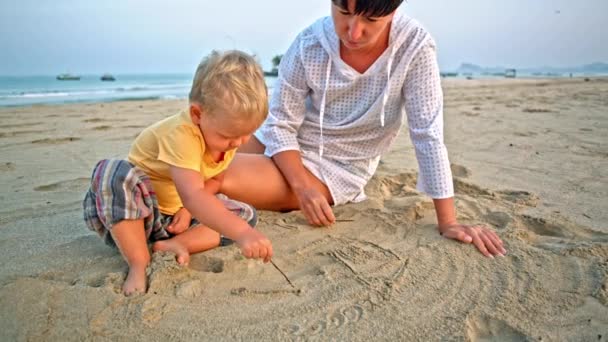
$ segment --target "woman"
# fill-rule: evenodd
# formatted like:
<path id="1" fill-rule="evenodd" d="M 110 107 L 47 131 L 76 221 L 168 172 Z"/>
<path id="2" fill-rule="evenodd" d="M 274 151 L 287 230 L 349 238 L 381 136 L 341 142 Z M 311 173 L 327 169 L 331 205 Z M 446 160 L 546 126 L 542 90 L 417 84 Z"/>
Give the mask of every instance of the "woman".
<path id="1" fill-rule="evenodd" d="M 489 257 L 507 253 L 500 238 L 486 227 L 464 225 L 457 223 L 453 197 L 453 183 L 446 149 L 443 140 L 443 100 L 434 42 L 428 33 L 415 21 L 395 12 L 403 0 L 332 0 L 331 17 L 322 18 L 299 34 L 282 59 L 270 106 L 268 119 L 247 144 L 242 146 L 226 174 L 220 191 L 231 197 L 252 204 L 260 209 L 275 210 L 301 209 L 309 222 L 315 225 L 329 225 L 336 221 L 330 205 L 365 200 L 363 188 L 374 174 L 382 153 L 388 151 L 406 117 L 419 165 L 418 189 L 432 197 L 437 215 L 439 232 L 446 237 L 475 245 L 481 253 Z"/>

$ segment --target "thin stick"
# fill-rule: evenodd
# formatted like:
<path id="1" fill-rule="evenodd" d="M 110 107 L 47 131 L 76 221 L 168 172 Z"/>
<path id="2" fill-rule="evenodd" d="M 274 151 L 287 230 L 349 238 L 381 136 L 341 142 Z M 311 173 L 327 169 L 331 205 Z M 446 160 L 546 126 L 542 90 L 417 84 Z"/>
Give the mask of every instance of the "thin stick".
<path id="1" fill-rule="evenodd" d="M 336 219 L 336 222 L 353 222 L 356 220 L 352 219 Z"/>
<path id="2" fill-rule="evenodd" d="M 270 260 L 271 264 L 279 271 L 290 285 L 294 288 L 296 288 L 295 287 L 288 277 L 286 275 L 274 262 L 275 261 Z"/>

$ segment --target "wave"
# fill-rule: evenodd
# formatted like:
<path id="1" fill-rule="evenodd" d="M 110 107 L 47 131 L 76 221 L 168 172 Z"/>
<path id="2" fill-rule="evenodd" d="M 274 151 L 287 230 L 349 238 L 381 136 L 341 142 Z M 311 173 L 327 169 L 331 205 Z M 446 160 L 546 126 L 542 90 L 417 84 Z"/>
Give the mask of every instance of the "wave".
<path id="1" fill-rule="evenodd" d="M 12 92 L 5 94 L 0 94 L 0 99 L 36 98 L 46 98 L 69 97 L 97 96 L 117 94 L 132 93 L 153 91 L 163 93 L 161 92 L 175 93 L 176 91 L 183 90 L 186 94 L 189 90 L 189 85 L 171 85 L 169 86 L 139 86 L 119 87 L 107 89 L 92 89 L 88 90 L 84 89 L 66 90 L 51 90 L 22 92 Z"/>
<path id="2" fill-rule="evenodd" d="M 114 89 L 117 91 L 122 91 L 120 92 L 129 91 L 137 91 L 160 90 L 165 89 L 167 90 L 187 88 L 191 87 L 190 86 L 189 84 L 164 84 L 162 85 L 148 85 L 142 86 L 120 87 Z"/>
<path id="3" fill-rule="evenodd" d="M 72 83 L 59 82 L 50 77 L 22 78 L 13 78 L 0 77 L 0 107 L 13 106 L 21 106 L 41 104 L 81 103 L 86 102 L 90 103 L 135 100 L 160 99 L 186 99 L 190 91 L 191 83 L 190 78 L 174 77 L 163 79 L 164 75 L 159 78 L 151 77 L 124 78 L 112 83 L 100 82 L 97 78 L 89 80 L 85 79 Z M 271 92 L 274 78 L 265 78 L 269 90 Z"/>

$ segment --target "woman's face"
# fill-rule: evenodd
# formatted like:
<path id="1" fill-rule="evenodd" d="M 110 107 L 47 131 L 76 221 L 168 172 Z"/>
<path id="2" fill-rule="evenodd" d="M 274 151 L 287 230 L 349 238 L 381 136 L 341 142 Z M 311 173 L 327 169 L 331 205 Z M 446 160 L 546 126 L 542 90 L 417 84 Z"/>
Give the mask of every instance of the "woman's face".
<path id="1" fill-rule="evenodd" d="M 348 0 L 346 9 L 339 7 L 332 2 L 332 16 L 336 32 L 342 43 L 344 48 L 351 50 L 364 50 L 376 46 L 380 39 L 386 37 L 395 12 L 383 17 L 370 17 L 354 14 L 355 8 L 356 0 Z"/>

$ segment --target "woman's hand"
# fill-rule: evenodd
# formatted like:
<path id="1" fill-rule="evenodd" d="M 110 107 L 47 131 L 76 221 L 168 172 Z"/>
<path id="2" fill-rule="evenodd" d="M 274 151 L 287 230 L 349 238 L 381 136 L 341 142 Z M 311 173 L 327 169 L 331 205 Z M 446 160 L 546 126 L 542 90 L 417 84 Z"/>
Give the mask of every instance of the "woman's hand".
<path id="1" fill-rule="evenodd" d="M 482 225 L 463 225 L 457 223 L 445 226 L 439 226 L 439 231 L 444 237 L 460 241 L 464 243 L 473 243 L 480 252 L 487 257 L 502 256 L 506 254 L 502 241 L 495 232 Z"/>
<path id="2" fill-rule="evenodd" d="M 189 228 L 192 217 L 189 211 L 185 208 L 181 208 L 173 217 L 171 224 L 165 229 L 171 234 L 176 235 L 181 234 Z"/>
<path id="3" fill-rule="evenodd" d="M 313 187 L 305 188 L 295 192 L 296 196 L 298 199 L 301 211 L 303 212 L 309 224 L 316 226 L 328 226 L 335 223 L 335 217 L 330 205 L 324 195 L 319 191 Z"/>

